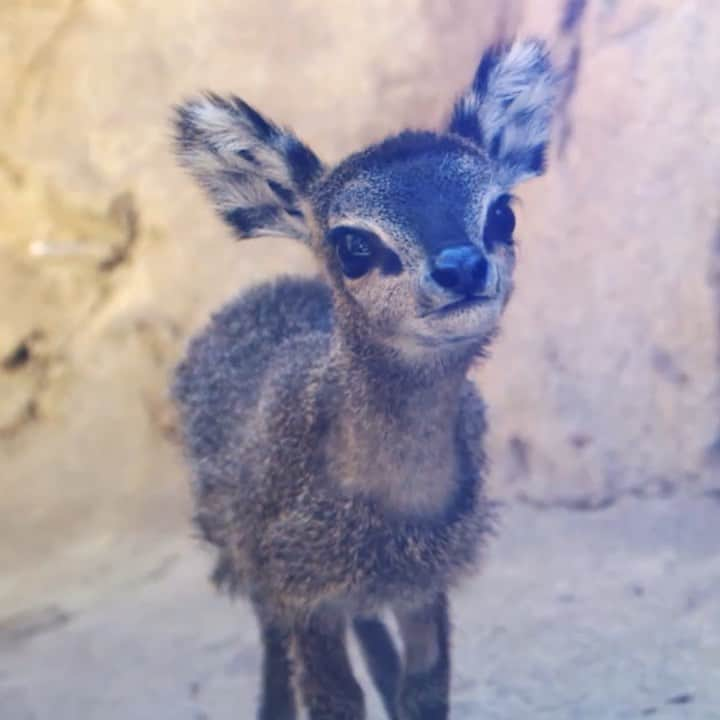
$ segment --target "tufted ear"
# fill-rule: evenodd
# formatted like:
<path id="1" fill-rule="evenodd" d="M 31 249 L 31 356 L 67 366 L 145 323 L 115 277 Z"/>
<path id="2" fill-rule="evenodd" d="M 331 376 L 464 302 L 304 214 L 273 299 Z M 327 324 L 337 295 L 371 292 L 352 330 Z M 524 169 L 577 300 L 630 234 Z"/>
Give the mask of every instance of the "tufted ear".
<path id="1" fill-rule="evenodd" d="M 274 125 L 242 100 L 235 97 L 223 98 L 213 94 L 208 94 L 176 108 L 175 120 L 177 152 L 181 162 L 204 187 L 221 215 L 241 239 L 266 235 L 280 235 L 308 241 L 309 231 L 304 200 L 313 181 L 323 173 L 322 164 L 314 153 L 291 133 Z"/>
<path id="2" fill-rule="evenodd" d="M 507 44 L 497 44 L 486 51 L 476 72 L 472 86 L 460 97 L 455 106 L 448 130 L 461 135 L 481 145 L 487 152 L 494 166 L 499 183 L 507 187 L 543 173 L 545 169 L 545 154 L 551 131 L 551 123 L 559 88 L 559 76 L 553 68 L 545 44 L 537 39 Z"/>

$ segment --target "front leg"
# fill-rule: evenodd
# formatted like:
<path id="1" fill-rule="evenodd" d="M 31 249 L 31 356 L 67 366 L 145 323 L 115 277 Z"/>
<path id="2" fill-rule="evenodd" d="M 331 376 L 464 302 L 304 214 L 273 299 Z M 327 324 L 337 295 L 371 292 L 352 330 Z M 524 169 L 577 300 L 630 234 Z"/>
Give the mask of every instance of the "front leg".
<path id="1" fill-rule="evenodd" d="M 292 666 L 291 662 L 292 630 L 289 622 L 281 621 L 265 612 L 263 598 L 257 597 L 252 600 L 260 628 L 263 647 L 262 686 L 259 710 L 257 716 L 258 720 L 296 720 L 296 705 L 292 681 Z"/>
<path id="2" fill-rule="evenodd" d="M 377 617 L 356 617 L 353 623 L 356 634 L 370 674 L 380 695 L 390 720 L 398 720 L 396 708 L 400 682 L 402 675 L 401 661 L 390 635 L 384 623 Z"/>
<path id="3" fill-rule="evenodd" d="M 272 624 L 262 625 L 262 637 L 264 649 L 264 654 L 262 674 L 262 691 L 260 708 L 258 714 L 258 720 L 295 720 L 296 716 L 295 700 L 291 680 L 290 647 L 291 635 L 283 628 Z"/>
<path id="4" fill-rule="evenodd" d="M 352 672 L 345 641 L 345 619 L 341 614 L 331 611 L 317 610 L 306 620 L 295 627 L 298 658 L 301 666 L 300 686 L 310 720 L 363 720 L 365 716 L 363 693 Z"/>
<path id="5" fill-rule="evenodd" d="M 404 646 L 405 658 L 405 669 L 398 702 L 399 720 L 447 720 L 449 709 L 449 625 L 447 599 L 444 593 L 438 595 L 431 603 L 417 608 L 400 610 L 396 613 Z"/>

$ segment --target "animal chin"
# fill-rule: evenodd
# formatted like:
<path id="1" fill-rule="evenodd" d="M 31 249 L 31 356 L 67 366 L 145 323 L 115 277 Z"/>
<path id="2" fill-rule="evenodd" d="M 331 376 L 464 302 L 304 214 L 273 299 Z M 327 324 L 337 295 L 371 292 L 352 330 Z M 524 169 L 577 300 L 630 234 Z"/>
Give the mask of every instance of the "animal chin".
<path id="1" fill-rule="evenodd" d="M 474 345 L 491 336 L 494 332 L 502 310 L 503 295 L 498 294 L 491 296 L 475 296 L 452 302 L 418 316 L 408 334 L 412 339 L 408 342 L 418 351 L 431 350 L 440 350 L 469 344 Z"/>

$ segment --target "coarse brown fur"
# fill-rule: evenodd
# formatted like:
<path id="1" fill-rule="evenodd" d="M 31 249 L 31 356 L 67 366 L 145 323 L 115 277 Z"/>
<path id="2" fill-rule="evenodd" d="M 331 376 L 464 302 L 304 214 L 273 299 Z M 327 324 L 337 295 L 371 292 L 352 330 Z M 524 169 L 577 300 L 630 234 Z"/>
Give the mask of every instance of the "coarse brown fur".
<path id="1" fill-rule="evenodd" d="M 295 665 L 302 698 L 312 720 L 363 718 L 363 695 L 351 673 L 343 633 L 351 620 L 390 717 L 402 720 L 442 720 L 448 714 L 449 655 L 447 591 L 473 569 L 492 524 L 490 506 L 483 493 L 485 420 L 483 403 L 465 374 L 493 337 L 511 292 L 514 255 L 507 195 L 514 183 L 542 173 L 557 80 L 541 42 L 495 46 L 485 54 L 472 87 L 460 98 L 447 133 L 406 132 L 364 150 L 329 170 L 293 134 L 270 123 L 242 101 L 209 95 L 178 108 L 178 152 L 240 237 L 282 233 L 308 243 L 324 272 L 320 281 L 285 277 L 250 290 L 221 310 L 192 344 L 176 376 L 175 395 L 181 408 L 188 454 L 193 465 L 197 526 L 218 551 L 214 580 L 219 587 L 248 597 L 256 609 L 265 648 L 261 720 L 291 720 L 297 713 L 291 670 Z M 396 614 L 404 649 L 402 661 L 378 615 L 387 608 Z"/>

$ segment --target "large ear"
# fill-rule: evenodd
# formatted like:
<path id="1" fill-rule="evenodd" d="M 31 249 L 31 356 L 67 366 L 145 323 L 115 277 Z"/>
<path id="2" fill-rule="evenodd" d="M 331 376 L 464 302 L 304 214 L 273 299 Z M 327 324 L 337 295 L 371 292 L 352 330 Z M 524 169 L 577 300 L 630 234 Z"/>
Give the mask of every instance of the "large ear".
<path id="1" fill-rule="evenodd" d="M 520 181 L 542 174 L 545 169 L 545 154 L 550 135 L 552 118 L 559 90 L 559 76 L 552 67 L 547 49 L 541 40 L 528 40 L 511 44 L 497 44 L 486 51 L 475 74 L 473 85 L 457 100 L 448 129 L 481 145 L 489 155 L 500 184 L 509 187 Z"/>
<path id="2" fill-rule="evenodd" d="M 323 172 L 322 164 L 313 152 L 292 134 L 268 121 L 242 100 L 235 97 L 223 98 L 213 94 L 208 94 L 177 107 L 175 118 L 177 152 L 182 164 L 187 167 L 206 190 L 221 215 L 240 238 L 274 235 L 293 237 L 307 242 L 309 238 L 306 198 L 311 185 Z"/>

